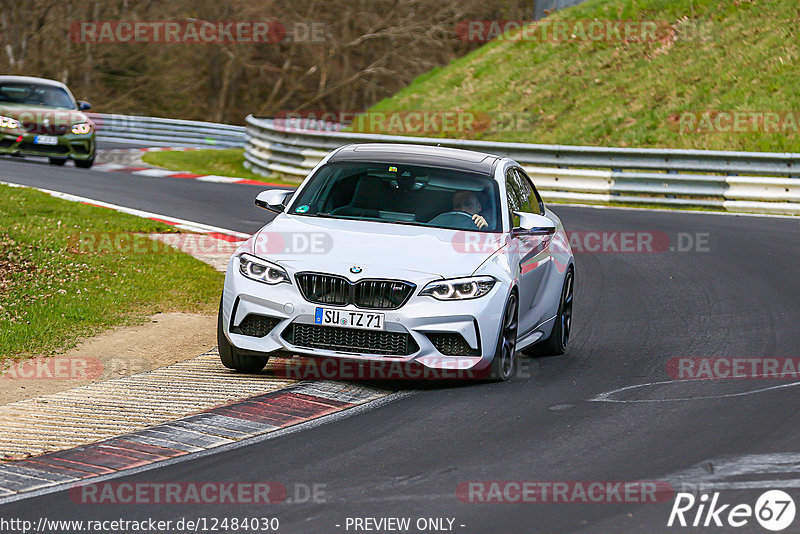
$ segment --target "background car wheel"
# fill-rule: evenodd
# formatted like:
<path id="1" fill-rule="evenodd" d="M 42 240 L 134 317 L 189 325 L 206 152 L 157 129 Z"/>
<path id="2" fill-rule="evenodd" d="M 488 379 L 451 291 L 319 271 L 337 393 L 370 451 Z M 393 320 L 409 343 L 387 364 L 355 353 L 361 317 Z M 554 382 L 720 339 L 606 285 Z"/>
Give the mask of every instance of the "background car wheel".
<path id="1" fill-rule="evenodd" d="M 76 167 L 81 168 L 91 168 L 94 162 L 94 158 L 93 158 L 89 160 L 75 160 L 75 163 Z"/>
<path id="2" fill-rule="evenodd" d="M 561 300 L 553 329 L 549 338 L 534 345 L 524 350 L 523 353 L 530 356 L 550 356 L 561 355 L 565 353 L 569 340 L 571 330 L 573 303 L 574 271 L 571 267 L 566 276 L 562 290 Z"/>
<path id="3" fill-rule="evenodd" d="M 218 350 L 222 364 L 227 368 L 246 373 L 257 373 L 264 369 L 269 358 L 254 357 L 242 355 L 237 350 L 228 340 L 224 332 L 222 306 L 220 302 L 220 310 L 218 316 L 218 331 L 217 335 L 218 341 Z"/>
<path id="4" fill-rule="evenodd" d="M 506 381 L 513 375 L 516 362 L 516 345 L 518 325 L 518 302 L 516 293 L 512 293 L 506 305 L 499 338 L 494 357 L 491 363 L 490 371 L 491 371 L 490 379 L 494 381 Z"/>
<path id="5" fill-rule="evenodd" d="M 62 158 L 51 158 L 53 157 L 49 158 L 49 163 L 52 165 L 62 166 L 66 164 L 67 160 L 68 159 Z"/>

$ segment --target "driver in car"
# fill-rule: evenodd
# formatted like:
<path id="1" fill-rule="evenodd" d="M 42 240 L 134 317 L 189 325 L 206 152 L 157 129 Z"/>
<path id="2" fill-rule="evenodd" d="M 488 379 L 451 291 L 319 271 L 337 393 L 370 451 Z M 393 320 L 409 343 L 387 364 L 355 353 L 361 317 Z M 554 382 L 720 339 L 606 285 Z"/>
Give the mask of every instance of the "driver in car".
<path id="1" fill-rule="evenodd" d="M 465 212 L 471 216 L 473 222 L 479 230 L 489 226 L 486 220 L 481 214 L 482 207 L 477 195 L 473 192 L 469 191 L 460 191 L 454 194 L 452 201 L 454 211 L 458 211 Z"/>

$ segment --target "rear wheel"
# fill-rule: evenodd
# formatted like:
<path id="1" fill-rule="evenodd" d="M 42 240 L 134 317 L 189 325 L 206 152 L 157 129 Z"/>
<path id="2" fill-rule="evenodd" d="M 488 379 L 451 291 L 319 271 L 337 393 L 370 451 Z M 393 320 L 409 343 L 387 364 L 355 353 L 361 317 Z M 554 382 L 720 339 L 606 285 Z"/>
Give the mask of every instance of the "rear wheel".
<path id="1" fill-rule="evenodd" d="M 518 302 L 516 293 L 512 293 L 506 305 L 502 322 L 502 325 L 494 357 L 491 363 L 490 371 L 491 371 L 490 379 L 496 381 L 506 381 L 513 375 L 516 362 L 516 347 L 518 324 Z"/>
<path id="2" fill-rule="evenodd" d="M 50 159 L 49 157 L 49 163 L 52 165 L 62 166 L 66 164 L 67 160 L 68 159 L 62 158 L 55 158 L 51 157 Z"/>
<path id="3" fill-rule="evenodd" d="M 574 271 L 570 268 L 565 278 L 558 313 L 555 319 L 555 323 L 550 337 L 546 340 L 538 343 L 523 351 L 526 355 L 535 356 L 550 356 L 561 355 L 565 353 L 569 340 L 571 330 L 573 302 Z"/>
<path id="4" fill-rule="evenodd" d="M 225 335 L 224 330 L 222 307 L 221 302 L 218 317 L 218 331 L 217 335 L 218 341 L 218 349 L 221 362 L 227 368 L 246 373 L 257 373 L 264 369 L 269 358 L 243 355 L 230 343 Z"/>

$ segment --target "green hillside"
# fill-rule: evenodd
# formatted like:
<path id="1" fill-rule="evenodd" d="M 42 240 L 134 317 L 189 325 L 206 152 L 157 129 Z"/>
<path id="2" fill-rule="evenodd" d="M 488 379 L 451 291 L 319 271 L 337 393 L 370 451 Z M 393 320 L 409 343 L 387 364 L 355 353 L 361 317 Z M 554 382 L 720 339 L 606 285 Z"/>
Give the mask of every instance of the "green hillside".
<path id="1" fill-rule="evenodd" d="M 429 72 L 392 97 L 377 104 L 371 111 L 456 110 L 517 113 L 519 127 L 498 131 L 448 133 L 443 136 L 524 142 L 584 145 L 800 152 L 800 4 L 795 0 L 592 0 L 557 13 L 543 22 L 568 21 L 572 29 L 576 21 L 606 20 L 652 21 L 660 25 L 655 39 L 625 40 L 614 38 L 598 41 L 578 36 L 566 39 L 513 39 L 509 33 L 443 68 Z M 735 125 L 733 112 L 740 112 Z"/>

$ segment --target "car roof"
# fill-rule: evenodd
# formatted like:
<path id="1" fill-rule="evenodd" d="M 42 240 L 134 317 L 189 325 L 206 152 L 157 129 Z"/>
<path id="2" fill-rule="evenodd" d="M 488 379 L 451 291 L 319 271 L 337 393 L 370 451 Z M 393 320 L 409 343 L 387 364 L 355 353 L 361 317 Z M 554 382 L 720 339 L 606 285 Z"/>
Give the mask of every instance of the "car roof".
<path id="1" fill-rule="evenodd" d="M 43 85 L 47 85 L 62 88 L 66 88 L 66 85 L 58 81 L 44 78 L 25 76 L 12 76 L 0 75 L 0 83 L 4 82 L 19 83 L 37 83 Z"/>
<path id="2" fill-rule="evenodd" d="M 467 150 L 444 147 L 408 144 L 370 143 L 349 145 L 340 149 L 330 158 L 329 162 L 340 162 L 347 161 L 360 162 L 393 163 L 403 165 L 419 165 L 490 174 L 495 163 L 499 156 Z"/>

